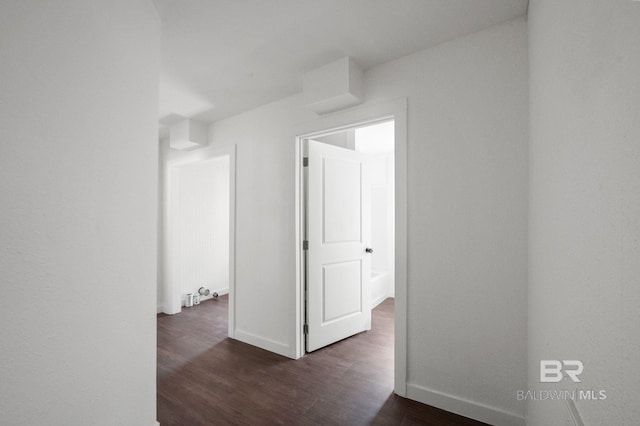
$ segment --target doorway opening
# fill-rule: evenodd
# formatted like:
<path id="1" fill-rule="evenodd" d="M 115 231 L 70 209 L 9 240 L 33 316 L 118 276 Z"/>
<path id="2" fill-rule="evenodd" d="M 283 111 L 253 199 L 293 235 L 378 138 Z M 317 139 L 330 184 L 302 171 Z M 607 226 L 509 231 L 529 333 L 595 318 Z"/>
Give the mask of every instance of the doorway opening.
<path id="1" fill-rule="evenodd" d="M 179 313 L 185 306 L 189 307 L 197 301 L 202 301 L 229 293 L 229 335 L 233 338 L 234 317 L 233 292 L 234 287 L 235 219 L 235 146 L 222 149 L 164 153 L 161 181 L 161 243 L 158 311 L 168 314 Z"/>
<path id="2" fill-rule="evenodd" d="M 370 123 L 326 135 L 320 135 L 311 139 L 319 142 L 344 148 L 365 154 L 368 177 L 368 186 L 365 190 L 370 191 L 370 244 L 372 249 L 371 258 L 371 275 L 370 282 L 371 310 L 377 306 L 388 297 L 394 297 L 395 293 L 395 184 L 394 179 L 395 123 L 392 118 L 375 123 Z"/>
<path id="3" fill-rule="evenodd" d="M 369 123 L 305 139 L 304 143 L 304 231 L 305 292 L 304 319 L 305 352 L 311 352 L 372 328 L 371 310 L 388 297 L 393 297 L 394 231 L 393 161 L 394 153 L 394 121 L 386 119 L 379 122 Z"/>
<path id="4" fill-rule="evenodd" d="M 407 309 L 406 291 L 407 281 L 407 149 L 406 98 L 373 105 L 327 116 L 300 127 L 296 141 L 296 282 L 296 311 L 297 323 L 295 329 L 296 359 L 307 353 L 308 336 L 313 332 L 313 320 L 309 315 L 319 318 L 322 324 L 330 324 L 349 317 L 357 317 L 359 313 L 354 302 L 357 286 L 345 289 L 353 298 L 351 302 L 343 302 L 342 296 L 330 295 L 331 291 L 339 295 L 343 288 L 335 291 L 348 277 L 360 281 L 366 295 L 360 294 L 363 303 L 358 307 L 371 313 L 371 308 L 389 297 L 394 297 L 394 393 L 406 397 Z M 363 254 L 361 258 L 352 257 L 340 259 L 320 256 L 319 268 L 313 260 L 312 250 L 314 243 L 311 238 L 325 247 L 350 242 Z M 334 206 L 351 205 L 374 212 L 370 221 L 334 211 Z M 315 313 L 308 303 L 317 303 L 317 299 L 323 299 Z M 308 279 L 309 271 L 321 284 L 316 286 Z M 314 231 L 313 221 L 320 224 L 321 231 Z M 364 231 L 358 235 L 350 231 L 359 227 Z M 339 308 L 335 309 L 328 303 L 337 301 Z M 328 175 L 332 170 L 338 172 L 337 178 Z M 324 152 L 317 160 L 318 149 Z M 313 196 L 314 186 L 320 194 Z M 382 137 L 385 133 L 392 136 L 386 139 Z M 367 190 L 357 191 L 359 185 Z M 352 334 L 368 329 L 364 327 Z M 361 173 L 364 169 L 372 173 Z"/>

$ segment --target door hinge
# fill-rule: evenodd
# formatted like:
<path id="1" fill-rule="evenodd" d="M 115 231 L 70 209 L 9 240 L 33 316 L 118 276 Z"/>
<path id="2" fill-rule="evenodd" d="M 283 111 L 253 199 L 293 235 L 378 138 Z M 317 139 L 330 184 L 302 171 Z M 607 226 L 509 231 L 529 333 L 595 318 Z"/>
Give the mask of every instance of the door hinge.
<path id="1" fill-rule="evenodd" d="M 303 167 L 308 167 L 309 163 L 309 159 L 308 157 L 304 157 L 303 160 Z"/>
<path id="2" fill-rule="evenodd" d="M 304 335 L 308 335 L 308 324 L 304 324 L 303 327 L 303 329 Z"/>
<path id="3" fill-rule="evenodd" d="M 305 240 L 303 242 L 303 250 L 308 250 L 308 242 L 309 241 Z"/>

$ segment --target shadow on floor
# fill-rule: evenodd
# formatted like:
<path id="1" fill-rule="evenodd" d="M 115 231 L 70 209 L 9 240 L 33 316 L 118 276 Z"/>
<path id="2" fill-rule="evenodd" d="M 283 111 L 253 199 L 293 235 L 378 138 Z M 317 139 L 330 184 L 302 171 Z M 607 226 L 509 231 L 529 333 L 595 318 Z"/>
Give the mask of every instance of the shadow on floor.
<path id="1" fill-rule="evenodd" d="M 391 425 L 478 425 L 483 424 L 440 410 L 393 395 L 393 299 L 388 299 L 373 310 L 373 329 L 344 340 L 295 361 L 226 337 L 227 333 L 227 297 L 223 296 L 217 300 L 206 301 L 175 316 L 158 315 L 158 420 L 162 426 L 179 425 L 363 425 L 368 424 Z"/>

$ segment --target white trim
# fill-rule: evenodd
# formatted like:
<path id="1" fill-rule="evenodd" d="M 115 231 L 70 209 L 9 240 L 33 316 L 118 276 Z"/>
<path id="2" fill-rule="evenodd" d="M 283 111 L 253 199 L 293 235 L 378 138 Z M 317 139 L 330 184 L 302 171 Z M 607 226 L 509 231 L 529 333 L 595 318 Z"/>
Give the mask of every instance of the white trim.
<path id="1" fill-rule="evenodd" d="M 394 119 L 395 125 L 395 277 L 395 338 L 394 393 L 405 397 L 407 393 L 406 381 L 407 377 L 407 201 L 407 148 L 408 144 L 407 133 L 407 98 L 401 98 L 396 100 L 369 105 L 328 115 L 297 127 L 295 145 L 295 241 L 296 267 L 295 308 L 295 325 L 292 329 L 291 341 L 294 342 L 291 358 L 300 358 L 304 353 L 304 336 L 302 331 L 304 302 L 303 285 L 305 272 L 303 263 L 302 240 L 304 233 L 303 177 L 304 171 L 302 165 L 303 152 L 302 141 L 315 135 L 334 132 L 388 119 Z"/>
<path id="2" fill-rule="evenodd" d="M 229 193 L 230 197 L 229 204 L 229 267 L 228 308 L 228 337 L 235 338 L 236 314 L 235 283 L 236 260 L 236 173 L 237 147 L 234 145 L 229 148 L 230 162 L 229 178 L 230 189 Z"/>
<path id="3" fill-rule="evenodd" d="M 293 336 L 290 337 L 290 342 L 294 343 L 291 349 L 290 358 L 297 359 L 304 355 L 304 336 L 302 326 L 305 320 L 304 315 L 304 293 L 303 288 L 305 276 L 304 257 L 302 243 L 305 234 L 304 211 L 304 169 L 302 165 L 304 154 L 304 148 L 301 139 L 296 136 L 295 145 L 295 163 L 294 168 L 295 172 L 294 181 L 295 188 L 294 203 L 295 208 L 294 221 L 295 233 L 294 231 L 295 265 L 295 288 L 293 294 L 294 299 L 290 306 L 294 306 L 293 331 L 292 329 Z"/>
<path id="4" fill-rule="evenodd" d="M 288 344 L 269 339 L 238 329 L 235 329 L 235 339 L 268 351 L 287 357 L 289 357 L 290 348 Z"/>
<path id="5" fill-rule="evenodd" d="M 383 294 L 375 299 L 371 302 L 371 309 L 373 309 L 379 305 L 381 303 L 388 298 L 387 294 Z"/>
<path id="6" fill-rule="evenodd" d="M 171 188 L 176 177 L 172 170 L 173 165 L 171 161 L 167 160 L 165 166 L 164 190 L 164 210 L 165 220 L 163 226 L 163 236 L 164 238 L 163 249 L 164 287 L 163 313 L 173 315 L 181 312 L 182 302 L 182 297 L 181 293 L 174 283 L 175 269 L 170 259 L 174 258 L 174 252 L 177 242 L 172 231 L 172 224 L 174 220 L 175 213 L 171 201 L 172 193 Z"/>
<path id="7" fill-rule="evenodd" d="M 408 162 L 407 99 L 403 98 L 395 107 L 394 117 L 395 121 L 395 139 L 394 166 L 395 174 L 394 178 L 395 186 L 395 239 L 394 318 L 395 324 L 394 341 L 394 389 L 395 393 L 401 396 L 407 396 L 407 351 L 408 347 L 407 332 L 408 310 L 408 186 Z"/>
<path id="8" fill-rule="evenodd" d="M 407 397 L 422 403 L 473 419 L 497 426 L 526 426 L 525 418 L 521 416 L 501 410 L 500 409 L 432 390 L 412 383 L 407 383 Z"/>
<path id="9" fill-rule="evenodd" d="M 216 292 L 220 296 L 224 295 L 229 294 L 229 287 L 225 287 L 217 290 L 211 290 L 211 294 L 212 293 Z M 208 296 L 211 297 L 213 296 Z"/>

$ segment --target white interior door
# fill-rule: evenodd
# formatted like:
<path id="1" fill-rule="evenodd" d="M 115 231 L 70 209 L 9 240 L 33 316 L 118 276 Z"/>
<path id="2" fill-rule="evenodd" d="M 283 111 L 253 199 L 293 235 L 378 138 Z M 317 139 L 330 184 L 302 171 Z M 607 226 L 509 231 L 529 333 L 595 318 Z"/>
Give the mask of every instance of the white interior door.
<path id="1" fill-rule="evenodd" d="M 307 178 L 307 301 L 306 318 L 307 322 L 306 349 L 310 352 L 360 332 L 371 329 L 370 286 L 371 267 L 370 242 L 370 194 L 365 166 L 365 156 L 361 153 L 313 141 L 308 141 L 307 150 L 308 161 Z"/>

